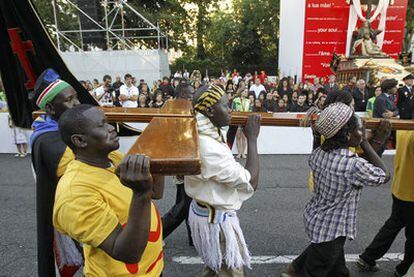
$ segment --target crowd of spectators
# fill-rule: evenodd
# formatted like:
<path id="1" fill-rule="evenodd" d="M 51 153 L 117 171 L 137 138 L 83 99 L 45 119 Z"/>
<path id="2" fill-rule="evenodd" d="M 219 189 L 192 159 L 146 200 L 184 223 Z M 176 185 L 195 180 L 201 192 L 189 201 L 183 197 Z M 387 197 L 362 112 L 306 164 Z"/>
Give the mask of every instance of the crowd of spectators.
<path id="1" fill-rule="evenodd" d="M 313 106 L 321 109 L 328 94 L 334 91 L 339 90 L 351 94 L 354 100 L 355 112 L 367 112 L 368 116 L 383 117 L 395 117 L 399 115 L 396 108 L 391 116 L 389 108 L 384 110 L 379 103 L 377 110 L 383 110 L 374 114 L 375 99 L 384 92 L 399 110 L 404 110 L 400 118 L 412 118 L 414 105 L 410 105 L 413 93 L 412 76 L 404 80 L 405 85 L 398 89 L 396 83 L 389 83 L 385 85 L 395 85 L 395 92 L 387 88 L 381 87 L 382 79 L 376 85 L 362 79 L 358 80 L 354 77 L 350 78 L 347 84 L 338 84 L 334 75 L 328 77 L 314 78 L 313 80 L 307 79 L 302 82 L 295 82 L 294 78 L 285 77 L 277 81 L 270 82 L 267 74 L 263 71 L 252 74 L 248 73 L 243 76 L 236 70 L 232 72 L 224 71 L 220 77 L 202 77 L 200 72 L 196 70 L 190 75 L 188 70 L 174 72 L 172 76 L 156 81 L 150 85 L 143 80 L 138 80 L 130 74 L 126 74 L 122 80 L 120 76 L 116 76 L 113 84 L 111 76 L 105 75 L 101 83 L 96 79 L 92 81 L 81 81 L 83 85 L 99 102 L 103 106 L 118 106 L 134 108 L 162 107 L 166 100 L 175 97 L 175 88 L 181 83 L 191 84 L 195 90 L 202 86 L 212 84 L 220 85 L 225 91 L 229 99 L 229 106 L 233 111 L 250 112 L 307 112 L 309 108 Z"/>

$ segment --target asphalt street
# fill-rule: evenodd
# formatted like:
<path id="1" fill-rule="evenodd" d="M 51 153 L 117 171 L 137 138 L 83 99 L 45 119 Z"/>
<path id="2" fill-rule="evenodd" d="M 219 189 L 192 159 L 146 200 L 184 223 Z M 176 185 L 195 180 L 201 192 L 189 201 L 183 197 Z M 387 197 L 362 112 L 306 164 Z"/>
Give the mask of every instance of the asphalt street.
<path id="1" fill-rule="evenodd" d="M 258 262 L 253 265 L 253 269 L 246 271 L 246 276 L 278 276 L 288 266 L 282 257 L 300 254 L 309 243 L 303 229 L 302 212 L 310 194 L 307 184 L 308 175 L 307 156 L 301 155 L 261 155 L 261 166 L 260 187 L 254 196 L 244 204 L 239 214 L 242 227 L 251 252 Z M 35 187 L 29 157 L 23 159 L 15 158 L 11 155 L 1 154 L 0 160 L 0 276 L 36 276 Z M 359 208 L 357 240 L 346 242 L 345 254 L 359 254 L 371 240 L 390 214 L 391 208 L 391 198 L 389 184 L 380 187 L 364 189 Z M 202 265 L 197 262 L 197 255 L 194 249 L 188 246 L 186 230 L 182 224 L 165 242 L 165 267 L 164 276 L 200 276 Z M 374 273 L 360 273 L 354 262 L 346 263 L 354 276 L 381 277 L 392 276 L 396 261 L 380 261 L 381 271 Z M 175 198 L 175 188 L 168 177 L 164 198 L 156 203 L 163 214 L 172 205 Z M 403 252 L 404 237 L 402 231 L 388 253 L 398 253 Z M 388 168 L 393 169 L 393 156 L 384 156 Z M 271 261 L 264 256 L 280 257 Z"/>

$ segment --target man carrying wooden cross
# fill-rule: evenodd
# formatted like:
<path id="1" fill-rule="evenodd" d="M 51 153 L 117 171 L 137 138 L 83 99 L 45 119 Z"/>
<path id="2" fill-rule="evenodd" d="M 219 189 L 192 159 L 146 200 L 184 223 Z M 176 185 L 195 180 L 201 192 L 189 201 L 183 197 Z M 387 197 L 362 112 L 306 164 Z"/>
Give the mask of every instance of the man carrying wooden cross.
<path id="1" fill-rule="evenodd" d="M 187 193 L 193 200 L 190 207 L 189 219 L 194 245 L 198 253 L 203 260 L 206 266 L 203 272 L 203 276 L 243 276 L 243 266 L 250 267 L 251 258 L 237 216 L 237 212 L 241 207 L 242 203 L 252 196 L 258 185 L 259 169 L 259 161 L 257 149 L 257 139 L 260 129 L 261 116 L 253 114 L 249 116 L 244 132 L 248 140 L 248 156 L 245 168 L 235 160 L 226 142 L 226 136 L 223 128 L 230 124 L 231 117 L 228 105 L 227 95 L 219 86 L 214 85 L 201 88 L 196 94 L 193 101 L 199 136 L 201 171 L 200 175 L 185 177 L 185 189 Z"/>

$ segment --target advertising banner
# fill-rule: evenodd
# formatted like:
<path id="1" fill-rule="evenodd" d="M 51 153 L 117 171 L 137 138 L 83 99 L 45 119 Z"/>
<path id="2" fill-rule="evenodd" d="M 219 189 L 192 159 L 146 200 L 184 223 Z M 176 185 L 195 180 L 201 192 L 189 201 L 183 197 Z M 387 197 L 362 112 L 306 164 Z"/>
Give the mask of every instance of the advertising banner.
<path id="1" fill-rule="evenodd" d="M 302 75 L 302 79 L 312 79 L 316 77 L 326 77 L 333 73 L 330 68 L 330 63 L 333 53 L 342 54 L 346 54 L 346 49 L 349 19 L 351 5 L 345 0 L 306 0 L 304 34 L 304 43 Z M 395 59 L 402 50 L 402 45 L 408 0 L 395 0 L 393 4 L 388 7 L 385 27 L 386 29 L 383 44 L 383 51 Z M 380 15 L 372 23 L 373 28 L 377 30 L 379 23 Z M 357 27 L 360 27 L 363 22 L 360 18 L 357 23 Z M 363 10 L 363 15 L 366 16 L 366 10 Z M 374 6 L 373 11 L 376 11 Z"/>

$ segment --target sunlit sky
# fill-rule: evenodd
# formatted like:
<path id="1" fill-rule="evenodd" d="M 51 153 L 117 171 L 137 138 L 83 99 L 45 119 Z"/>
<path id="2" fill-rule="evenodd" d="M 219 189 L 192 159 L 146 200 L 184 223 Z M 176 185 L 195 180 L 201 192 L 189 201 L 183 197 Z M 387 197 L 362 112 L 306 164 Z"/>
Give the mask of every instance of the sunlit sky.
<path id="1" fill-rule="evenodd" d="M 222 0 L 218 1 L 218 3 L 221 9 L 232 7 L 232 0 Z M 196 7 L 196 5 L 192 4 L 185 4 L 186 8 L 189 9 L 195 9 Z"/>

